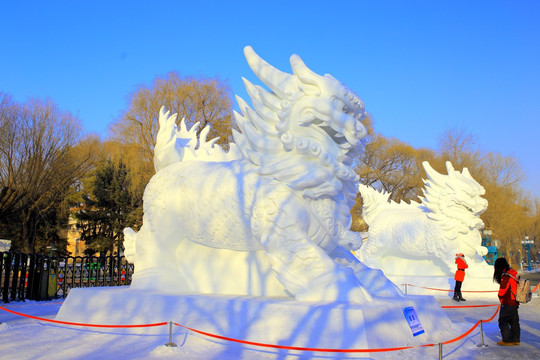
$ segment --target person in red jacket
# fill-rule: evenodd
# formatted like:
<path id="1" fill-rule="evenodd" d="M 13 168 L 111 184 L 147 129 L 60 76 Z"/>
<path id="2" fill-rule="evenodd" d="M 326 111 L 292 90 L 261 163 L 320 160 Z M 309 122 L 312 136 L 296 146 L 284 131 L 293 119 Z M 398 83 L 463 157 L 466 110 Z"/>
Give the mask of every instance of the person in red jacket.
<path id="1" fill-rule="evenodd" d="M 465 277 L 465 270 L 468 266 L 463 253 L 458 253 L 460 254 L 456 254 L 456 258 L 455 262 L 457 266 L 457 269 L 454 278 L 456 282 L 455 284 L 453 300 L 456 301 L 467 301 L 462 296 L 461 291 L 461 287 Z"/>
<path id="2" fill-rule="evenodd" d="M 498 345 L 505 346 L 520 345 L 520 328 L 518 310 L 519 304 L 516 300 L 515 296 L 517 289 L 517 280 L 518 276 L 516 271 L 512 269 L 505 258 L 497 258 L 494 264 L 494 273 L 493 278 L 496 283 L 500 284 L 498 295 L 501 305 L 498 322 L 500 331 L 502 336 L 502 341 L 497 342 Z"/>

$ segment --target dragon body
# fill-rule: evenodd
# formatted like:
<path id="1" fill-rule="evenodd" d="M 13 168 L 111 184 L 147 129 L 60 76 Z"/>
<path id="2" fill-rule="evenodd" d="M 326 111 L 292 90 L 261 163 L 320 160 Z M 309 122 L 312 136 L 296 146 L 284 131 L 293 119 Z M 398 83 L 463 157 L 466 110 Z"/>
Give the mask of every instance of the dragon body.
<path id="1" fill-rule="evenodd" d="M 369 226 L 368 239 L 362 248 L 356 252 L 359 259 L 368 265 L 383 269 L 386 274 L 400 275 L 429 276 L 441 275 L 452 276 L 456 268 L 454 261 L 456 253 L 462 253 L 466 255 L 469 266 L 468 272 L 472 274 L 485 274 L 487 265 L 482 257 L 488 252 L 481 244 L 480 230 L 485 226 L 479 216 L 487 209 L 487 202 L 482 196 L 485 192 L 484 188 L 472 177 L 466 168 L 461 172 L 455 170 L 450 162 L 446 163 L 448 175 L 439 174 L 426 162 L 422 162 L 428 178 L 424 183 L 423 196 L 420 202 L 398 203 L 389 200 L 389 194 L 364 185 L 358 186 L 363 200 L 363 218 Z"/>
<path id="2" fill-rule="evenodd" d="M 379 271 L 367 268 L 349 253 L 362 245 L 361 235 L 350 231 L 351 210 L 357 191 L 358 177 L 352 168 L 352 157 L 362 150 L 362 142 L 367 133 L 362 121 L 366 115 L 362 101 L 347 87 L 329 75 L 321 76 L 309 70 L 297 55 L 291 57 L 292 74 L 279 71 L 260 58 L 250 47 L 246 47 L 245 56 L 253 71 L 269 90 L 243 79 L 253 107 L 237 97 L 241 113 L 234 112 L 240 132 L 233 131 L 234 142 L 227 153 L 215 145 L 216 139 L 206 140 L 207 128 L 202 129 L 200 138 L 195 137 L 195 126 L 188 130 L 182 120 L 178 129 L 175 116 L 161 110 L 154 162 L 156 173 L 145 189 L 143 226 L 138 233 L 126 228 L 126 254 L 136 265 L 132 287 L 146 289 L 163 289 L 183 293 L 209 293 L 278 296 L 291 296 L 300 300 L 369 302 L 371 295 L 392 296 L 401 294 Z"/>

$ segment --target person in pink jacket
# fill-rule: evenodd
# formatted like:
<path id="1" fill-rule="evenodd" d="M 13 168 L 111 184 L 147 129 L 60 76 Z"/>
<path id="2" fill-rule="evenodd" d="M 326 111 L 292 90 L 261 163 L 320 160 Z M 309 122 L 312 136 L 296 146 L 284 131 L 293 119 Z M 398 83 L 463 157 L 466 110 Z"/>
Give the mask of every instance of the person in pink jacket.
<path id="1" fill-rule="evenodd" d="M 455 284 L 453 300 L 456 301 L 467 301 L 462 296 L 461 291 L 461 287 L 465 277 L 465 269 L 469 268 L 465 259 L 465 255 L 461 253 L 458 254 L 456 254 L 456 258 L 455 262 L 457 266 L 457 270 L 456 270 L 454 278 L 456 282 Z"/>
<path id="2" fill-rule="evenodd" d="M 517 282 L 518 276 L 516 271 L 512 269 L 505 258 L 497 258 L 494 264 L 494 274 L 493 278 L 496 283 L 500 284 L 500 288 L 498 293 L 498 297 L 501 303 L 498 322 L 502 338 L 502 341 L 497 342 L 498 345 L 505 346 L 520 345 L 520 328 L 518 310 L 519 304 L 516 300 L 515 295 L 517 291 Z"/>

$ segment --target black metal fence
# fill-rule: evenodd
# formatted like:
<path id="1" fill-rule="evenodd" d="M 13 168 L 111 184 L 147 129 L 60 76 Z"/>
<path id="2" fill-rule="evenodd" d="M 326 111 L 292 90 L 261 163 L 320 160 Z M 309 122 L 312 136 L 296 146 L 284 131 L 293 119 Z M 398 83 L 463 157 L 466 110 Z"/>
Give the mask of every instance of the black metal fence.
<path id="1" fill-rule="evenodd" d="M 0 252 L 0 261 L 1 277 L 0 282 L 1 300 L 5 303 L 12 301 L 29 300 L 48 300 L 67 296 L 71 288 L 85 287 L 130 285 L 134 269 L 133 264 L 129 264 L 125 257 L 110 256 L 66 257 L 50 257 L 41 255 L 6 252 Z"/>

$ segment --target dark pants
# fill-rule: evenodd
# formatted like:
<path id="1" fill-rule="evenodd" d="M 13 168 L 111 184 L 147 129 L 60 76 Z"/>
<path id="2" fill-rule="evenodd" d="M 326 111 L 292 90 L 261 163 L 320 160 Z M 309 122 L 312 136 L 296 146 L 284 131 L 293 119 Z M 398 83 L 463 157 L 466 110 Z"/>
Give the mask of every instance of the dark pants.
<path id="1" fill-rule="evenodd" d="M 459 298 L 461 295 L 461 290 L 462 282 L 456 280 L 456 282 L 454 290 L 454 296 L 455 298 Z"/>
<path id="2" fill-rule="evenodd" d="M 498 322 L 500 331 L 504 342 L 520 342 L 520 328 L 518 312 L 518 305 L 501 305 Z"/>

